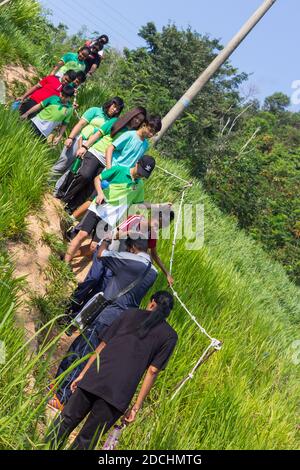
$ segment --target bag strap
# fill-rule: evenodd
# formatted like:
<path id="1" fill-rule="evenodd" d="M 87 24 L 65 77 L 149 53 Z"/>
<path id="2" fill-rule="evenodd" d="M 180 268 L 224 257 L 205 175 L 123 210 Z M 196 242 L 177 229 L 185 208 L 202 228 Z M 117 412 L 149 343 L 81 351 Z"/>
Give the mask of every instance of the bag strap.
<path id="1" fill-rule="evenodd" d="M 146 268 L 137 278 L 124 288 L 120 290 L 118 294 L 116 296 L 109 300 L 107 300 L 111 303 L 115 302 L 117 299 L 124 295 L 137 286 L 148 273 L 150 270 L 152 266 L 152 264 L 150 260 Z"/>

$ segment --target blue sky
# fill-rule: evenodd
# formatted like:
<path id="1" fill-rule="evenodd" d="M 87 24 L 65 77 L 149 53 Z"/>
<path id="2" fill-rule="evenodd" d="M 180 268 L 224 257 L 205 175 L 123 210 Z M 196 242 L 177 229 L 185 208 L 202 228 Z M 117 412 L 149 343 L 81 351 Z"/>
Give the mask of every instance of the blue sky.
<path id="1" fill-rule="evenodd" d="M 42 4 L 53 11 L 53 23 L 63 22 L 69 26 L 71 33 L 77 30 L 85 24 L 91 32 L 97 30 L 110 36 L 112 46 L 121 49 L 125 46 L 130 48 L 143 45 L 143 41 L 136 35 L 139 27 L 149 21 L 154 21 L 159 29 L 170 21 L 175 22 L 178 27 L 185 28 L 189 25 L 201 34 L 207 33 L 212 37 L 219 38 L 225 45 L 248 18 L 262 2 L 262 0 L 152 0 L 147 2 L 139 0 L 82 0 L 42 0 Z M 260 101 L 276 91 L 282 91 L 291 97 L 293 92 L 292 85 L 293 80 L 300 80 L 300 71 L 297 46 L 300 42 L 300 30 L 299 26 L 300 10 L 300 0 L 278 0 L 271 9 L 235 52 L 231 57 L 231 63 L 240 70 L 251 74 L 248 84 L 242 88 L 246 95 L 250 89 Z M 296 111 L 300 110 L 300 105 L 295 105 L 290 108 Z"/>

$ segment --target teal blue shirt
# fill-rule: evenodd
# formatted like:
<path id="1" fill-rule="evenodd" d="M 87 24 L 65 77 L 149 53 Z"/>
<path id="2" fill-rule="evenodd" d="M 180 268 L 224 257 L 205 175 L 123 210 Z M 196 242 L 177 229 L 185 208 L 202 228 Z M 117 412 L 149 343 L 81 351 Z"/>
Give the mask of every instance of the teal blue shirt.
<path id="1" fill-rule="evenodd" d="M 147 139 L 143 140 L 137 135 L 137 131 L 134 130 L 125 132 L 119 137 L 113 141 L 112 145 L 116 148 L 113 153 L 112 164 L 113 165 L 125 166 L 131 168 L 135 166 L 137 162 L 145 153 L 149 147 Z"/>

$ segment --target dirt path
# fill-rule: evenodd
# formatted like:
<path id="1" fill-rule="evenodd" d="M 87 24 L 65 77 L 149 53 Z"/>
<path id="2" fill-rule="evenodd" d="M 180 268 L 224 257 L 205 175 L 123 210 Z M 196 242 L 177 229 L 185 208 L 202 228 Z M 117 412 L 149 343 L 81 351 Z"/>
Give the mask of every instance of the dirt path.
<path id="1" fill-rule="evenodd" d="M 20 305 L 16 313 L 16 318 L 18 325 L 24 328 L 26 340 L 30 340 L 30 350 L 34 352 L 38 351 L 38 340 L 32 338 L 36 335 L 36 326 L 39 322 L 40 317 L 40 313 L 30 302 L 32 295 L 42 296 L 46 294 L 48 281 L 45 274 L 51 250 L 43 241 L 43 236 L 45 232 L 56 236 L 62 238 L 60 223 L 63 209 L 61 203 L 50 194 L 46 194 L 43 200 L 41 211 L 37 214 L 31 214 L 26 219 L 29 243 L 19 242 L 8 242 L 8 248 L 11 258 L 15 265 L 14 276 L 25 278 L 24 286 L 19 292 Z M 70 337 L 63 335 L 56 347 L 52 358 L 54 364 L 58 363 L 66 352 L 76 336 L 76 333 Z M 83 262 L 77 261 L 74 264 L 74 271 L 78 282 L 82 281 L 85 277 L 91 264 L 83 260 Z M 46 413 L 48 421 L 53 419 L 56 413 L 48 407 Z M 34 385 L 34 378 L 29 379 Z"/>
<path id="2" fill-rule="evenodd" d="M 27 340 L 31 339 L 36 333 L 36 325 L 39 319 L 39 313 L 29 302 L 32 295 L 39 296 L 45 295 L 48 283 L 45 273 L 51 251 L 49 247 L 44 243 L 42 238 L 44 233 L 53 234 L 62 239 L 60 224 L 62 210 L 62 206 L 59 200 L 55 199 L 51 194 L 46 194 L 43 200 L 41 211 L 37 214 L 32 214 L 28 216 L 26 221 L 28 229 L 29 243 L 19 242 L 8 242 L 8 250 L 15 267 L 14 274 L 15 278 L 24 277 L 26 281 L 19 294 L 20 306 L 17 311 L 17 323 L 24 328 Z M 64 335 L 57 346 L 53 360 L 61 358 L 74 338 Z M 91 264 L 83 261 L 84 266 L 80 269 L 75 270 L 76 277 L 79 283 L 84 279 Z M 31 341 L 31 349 L 36 351 L 38 346 L 36 340 Z M 79 265 L 77 260 L 75 266 Z"/>
<path id="3" fill-rule="evenodd" d="M 23 85 L 27 89 L 32 87 L 33 82 L 37 82 L 38 78 L 37 72 L 35 68 L 31 66 L 26 69 L 24 67 L 16 65 L 8 65 L 3 68 L 2 72 L 1 77 L 4 81 L 6 85 L 6 99 L 11 100 L 15 98 L 15 92 L 16 86 Z"/>

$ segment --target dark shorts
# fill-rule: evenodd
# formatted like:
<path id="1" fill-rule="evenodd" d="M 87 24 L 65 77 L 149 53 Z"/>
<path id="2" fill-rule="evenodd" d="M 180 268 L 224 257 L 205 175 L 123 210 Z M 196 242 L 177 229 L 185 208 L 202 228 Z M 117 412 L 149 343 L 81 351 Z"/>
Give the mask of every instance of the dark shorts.
<path id="1" fill-rule="evenodd" d="M 96 223 L 97 216 L 94 212 L 90 211 L 88 211 L 81 221 L 75 226 L 72 230 L 74 234 L 72 238 L 74 238 L 79 232 L 81 230 L 85 231 L 92 235 L 92 240 L 98 243 L 99 243 L 101 239 L 97 234 L 97 229 L 100 224 L 104 224 L 102 226 L 103 231 L 108 233 L 110 232 L 110 228 L 108 224 L 103 221 L 100 217 L 98 217 L 98 221 Z M 93 223 L 93 219 L 95 222 L 95 226 L 90 233 L 89 231 L 87 230 L 91 228 L 91 227 Z M 90 214 L 92 214 L 89 218 L 89 219 L 86 224 L 85 222 L 85 217 Z"/>
<path id="2" fill-rule="evenodd" d="M 31 126 L 35 134 L 36 135 L 42 140 L 47 140 L 47 139 L 38 128 L 32 121 L 31 122 L 30 120 Z"/>
<path id="3" fill-rule="evenodd" d="M 80 230 L 87 232 L 90 236 L 92 234 L 94 240 L 96 230 L 98 223 L 101 219 L 97 214 L 92 211 L 88 210 L 84 217 L 83 218 L 80 223 Z M 96 237 L 95 241 L 99 241 Z"/>
<path id="4" fill-rule="evenodd" d="M 98 191 L 94 190 L 90 197 L 88 199 L 89 201 L 93 201 L 95 198 L 96 196 L 97 198 L 97 192 Z"/>
<path id="5" fill-rule="evenodd" d="M 31 108 L 37 104 L 38 103 L 30 98 L 28 98 L 22 103 L 19 109 L 20 114 L 22 115 L 26 112 L 30 110 Z M 35 115 L 39 113 L 37 112 L 30 115 L 31 118 L 35 116 Z"/>

